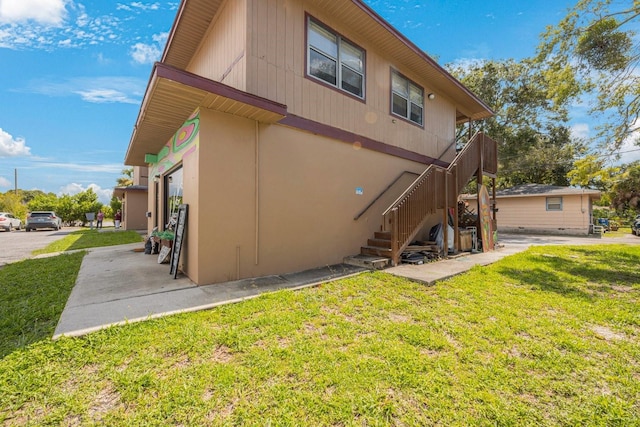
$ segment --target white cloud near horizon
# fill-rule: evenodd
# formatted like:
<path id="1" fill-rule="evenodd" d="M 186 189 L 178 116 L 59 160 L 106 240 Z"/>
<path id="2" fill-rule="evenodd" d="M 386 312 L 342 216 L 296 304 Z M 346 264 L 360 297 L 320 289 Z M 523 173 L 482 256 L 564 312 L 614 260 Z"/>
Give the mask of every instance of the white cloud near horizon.
<path id="1" fill-rule="evenodd" d="M 21 23 L 27 21 L 33 21 L 39 24 L 47 26 L 61 26 L 65 20 L 67 13 L 66 6 L 69 0 L 0 0 L 0 23 Z"/>
<path id="2" fill-rule="evenodd" d="M 0 188 L 7 188 L 12 186 L 12 183 L 7 179 L 1 176 L 0 177 Z"/>
<path id="3" fill-rule="evenodd" d="M 61 187 L 57 195 L 60 197 L 65 194 L 70 195 L 74 195 L 85 191 L 91 188 L 96 195 L 98 196 L 98 200 L 103 204 L 108 205 L 112 197 L 113 192 L 113 188 L 103 189 L 98 185 L 93 183 L 85 187 L 80 184 L 76 183 L 70 183 L 65 186 Z"/>
<path id="4" fill-rule="evenodd" d="M 30 147 L 26 146 L 26 141 L 22 138 L 14 138 L 12 135 L 0 128 L 0 158 L 6 157 L 31 156 Z"/>

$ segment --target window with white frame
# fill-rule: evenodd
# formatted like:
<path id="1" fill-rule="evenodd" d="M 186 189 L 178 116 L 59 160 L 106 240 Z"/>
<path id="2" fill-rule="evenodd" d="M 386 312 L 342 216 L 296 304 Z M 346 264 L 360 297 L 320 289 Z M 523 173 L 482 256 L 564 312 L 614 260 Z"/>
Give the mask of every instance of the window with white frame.
<path id="1" fill-rule="evenodd" d="M 562 211 L 563 208 L 562 203 L 562 197 L 547 197 L 546 200 L 546 210 L 549 211 Z"/>
<path id="2" fill-rule="evenodd" d="M 392 113 L 408 120 L 421 126 L 423 125 L 424 97 L 424 92 L 423 88 L 417 85 L 400 74 L 396 71 L 392 71 L 391 98 L 391 107 Z"/>
<path id="3" fill-rule="evenodd" d="M 347 41 L 337 34 L 310 18 L 308 22 L 307 71 L 308 75 L 318 79 L 330 85 L 347 92 L 360 98 L 364 98 L 365 76 L 364 72 L 365 62 L 365 51 Z"/>

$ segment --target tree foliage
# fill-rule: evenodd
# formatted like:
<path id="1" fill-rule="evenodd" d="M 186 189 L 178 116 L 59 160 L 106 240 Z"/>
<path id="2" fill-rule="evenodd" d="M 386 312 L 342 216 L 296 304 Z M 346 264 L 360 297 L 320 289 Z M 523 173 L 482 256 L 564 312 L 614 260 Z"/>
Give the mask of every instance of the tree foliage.
<path id="1" fill-rule="evenodd" d="M 576 186 L 595 189 L 605 192 L 609 191 L 613 184 L 613 180 L 620 172 L 620 167 L 611 166 L 607 167 L 604 159 L 594 154 L 589 154 L 575 161 L 574 168 L 567 174 L 571 185 Z"/>
<path id="2" fill-rule="evenodd" d="M 640 213 L 640 162 L 635 162 L 625 166 L 613 185 L 611 192 L 611 206 L 617 210 L 622 215 L 631 218 Z"/>
<path id="3" fill-rule="evenodd" d="M 585 151 L 582 142 L 572 139 L 567 123 L 568 112 L 565 104 L 556 103 L 549 92 L 546 73 L 534 61 L 526 60 L 520 61 L 508 60 L 478 62 L 469 66 L 457 66 L 449 67 L 451 72 L 474 93 L 492 108 L 496 115 L 482 122 L 474 122 L 472 132 L 481 129 L 498 142 L 499 179 L 498 186 L 502 188 L 527 183 L 534 183 L 558 185 L 568 185 L 567 173 L 573 168 L 573 160 Z M 459 135 L 469 133 L 468 127 L 458 127 Z"/>
<path id="4" fill-rule="evenodd" d="M 125 187 L 132 186 L 133 184 L 133 174 L 134 170 L 131 166 L 131 168 L 127 168 L 123 169 L 121 173 L 124 175 L 120 177 L 117 180 L 117 186 L 120 187 Z"/>
<path id="5" fill-rule="evenodd" d="M 640 3 L 636 0 L 631 3 L 596 0 L 581 0 L 576 5 L 557 26 L 547 28 L 540 46 L 537 60 L 545 65 L 551 90 L 555 95 L 556 101 L 564 102 L 581 94 L 593 94 L 594 102 L 590 105 L 591 113 L 600 117 L 602 124 L 598 126 L 598 139 L 601 147 L 618 150 L 626 139 L 631 136 L 638 127 L 638 118 L 640 114 L 640 76 L 636 71 L 640 65 L 639 42 L 633 29 L 640 21 Z M 567 81 L 570 87 L 567 91 Z"/>
<path id="6" fill-rule="evenodd" d="M 9 191 L 4 194 L 0 194 L 0 211 L 5 212 L 9 212 L 18 218 L 22 219 L 24 221 L 26 217 L 27 211 L 26 207 L 22 201 L 22 197 L 19 193 L 17 194 L 13 191 Z"/>
<path id="7" fill-rule="evenodd" d="M 50 210 L 54 211 L 61 217 L 64 222 L 69 223 L 79 222 L 85 225 L 86 221 L 86 213 L 96 212 L 104 206 L 98 200 L 97 194 L 90 188 L 74 195 L 64 195 L 58 197 L 52 193 L 46 194 L 38 194 L 31 200 L 27 204 L 29 211 Z"/>

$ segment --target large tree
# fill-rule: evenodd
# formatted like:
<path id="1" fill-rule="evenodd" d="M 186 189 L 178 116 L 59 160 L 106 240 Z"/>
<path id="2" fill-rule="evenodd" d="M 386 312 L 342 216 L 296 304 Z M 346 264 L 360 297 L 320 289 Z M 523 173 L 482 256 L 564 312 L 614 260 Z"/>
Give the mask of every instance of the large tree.
<path id="1" fill-rule="evenodd" d="M 611 206 L 615 208 L 621 215 L 625 216 L 631 220 L 635 215 L 640 214 L 640 162 L 635 162 L 624 166 L 622 172 L 617 178 L 611 191 Z"/>
<path id="2" fill-rule="evenodd" d="M 550 27 L 545 31 L 537 60 L 546 64 L 550 88 L 556 101 L 562 102 L 581 94 L 588 94 L 594 101 L 590 104 L 591 112 L 601 118 L 597 138 L 602 148 L 618 150 L 626 139 L 637 134 L 640 111 L 640 75 L 637 71 L 640 64 L 640 42 L 633 30 L 640 21 L 640 1 L 580 0 L 556 26 Z"/>
<path id="3" fill-rule="evenodd" d="M 566 104 L 555 102 L 549 93 L 545 72 L 535 61 L 527 60 L 519 61 L 508 60 L 504 61 L 482 61 L 469 65 L 449 66 L 451 72 L 493 109 L 495 115 L 485 121 L 472 124 L 474 131 L 482 129 L 499 143 L 499 176 L 498 187 L 506 187 L 527 183 L 534 183 L 558 185 L 569 185 L 567 174 L 573 167 L 573 161 L 584 152 L 583 143 L 572 138 L 567 123 L 568 114 Z M 459 134 L 467 133 L 468 129 L 460 126 Z"/>

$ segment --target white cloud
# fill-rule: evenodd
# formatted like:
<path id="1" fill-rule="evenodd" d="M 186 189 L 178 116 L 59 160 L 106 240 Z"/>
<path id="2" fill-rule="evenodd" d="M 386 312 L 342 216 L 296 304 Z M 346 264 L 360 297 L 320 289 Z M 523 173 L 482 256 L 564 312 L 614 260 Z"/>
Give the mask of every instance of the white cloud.
<path id="1" fill-rule="evenodd" d="M 640 124 L 638 120 L 629 127 L 634 130 L 623 142 L 620 148 L 619 152 L 621 156 L 620 161 L 623 163 L 628 163 L 640 160 L 640 130 L 639 128 Z"/>
<path id="2" fill-rule="evenodd" d="M 115 103 L 136 104 L 140 103 L 147 82 L 141 79 L 124 77 L 99 77 L 95 78 L 77 77 L 61 82 L 55 82 L 40 80 L 31 82 L 29 86 L 25 91 L 54 97 L 59 97 L 68 96 L 74 94 L 78 95 L 85 101 L 93 103 Z"/>
<path id="3" fill-rule="evenodd" d="M 7 188 L 12 186 L 11 182 L 7 179 L 1 176 L 0 177 L 0 188 Z"/>
<path id="4" fill-rule="evenodd" d="M 0 23 L 21 23 L 27 21 L 32 21 L 47 26 L 59 26 L 63 24 L 67 15 L 66 6 L 68 0 L 0 0 Z"/>
<path id="5" fill-rule="evenodd" d="M 590 134 L 590 129 L 589 124 L 585 123 L 577 123 L 573 125 L 572 126 L 570 130 L 573 137 L 579 139 L 586 140 L 589 138 Z"/>
<path id="6" fill-rule="evenodd" d="M 150 64 L 160 59 L 162 52 L 161 48 L 157 45 L 153 45 L 141 43 L 136 43 L 131 50 L 131 55 L 135 62 L 142 64 Z"/>
<path id="7" fill-rule="evenodd" d="M 132 2 L 130 5 L 135 8 L 138 8 L 142 10 L 158 10 L 159 8 L 159 4 L 157 3 L 151 3 L 147 4 L 140 2 Z"/>
<path id="8" fill-rule="evenodd" d="M 11 135 L 0 128 L 0 158 L 5 157 L 30 156 L 30 147 L 26 146 L 26 141 L 22 138 L 15 138 Z"/>
<path id="9" fill-rule="evenodd" d="M 124 93 L 116 90 L 110 89 L 91 89 L 93 90 L 81 91 L 75 92 L 82 96 L 82 100 L 93 103 L 121 103 L 138 104 L 138 100 L 130 98 Z"/>
<path id="10" fill-rule="evenodd" d="M 120 173 L 123 168 L 123 164 L 99 164 L 89 163 L 87 164 L 54 162 L 40 161 L 35 163 L 39 169 L 44 167 L 65 169 L 69 171 L 84 172 L 107 173 Z"/>
<path id="11" fill-rule="evenodd" d="M 70 183 L 65 186 L 61 187 L 59 193 L 58 191 L 58 196 L 61 196 L 65 194 L 70 195 L 74 195 L 85 191 L 90 188 L 91 188 L 98 197 L 99 202 L 105 204 L 109 204 L 113 192 L 113 188 L 103 189 L 98 185 L 93 183 L 88 185 L 87 187 L 84 187 L 80 184 L 74 183 Z"/>

